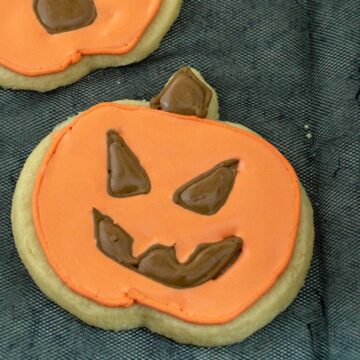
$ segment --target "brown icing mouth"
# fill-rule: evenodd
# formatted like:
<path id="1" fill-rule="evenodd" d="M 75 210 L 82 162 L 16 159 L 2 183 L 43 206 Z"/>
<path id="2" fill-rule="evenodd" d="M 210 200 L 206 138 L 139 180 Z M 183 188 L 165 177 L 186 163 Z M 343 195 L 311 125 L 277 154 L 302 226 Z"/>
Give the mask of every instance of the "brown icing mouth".
<path id="1" fill-rule="evenodd" d="M 97 12 L 93 0 L 33 0 L 33 9 L 38 19 L 47 31 L 48 33 L 53 34 L 75 30 L 89 25 L 94 22 L 97 16 Z"/>
<path id="2" fill-rule="evenodd" d="M 137 257 L 134 257 L 132 249 L 134 240 L 128 233 L 113 221 L 110 217 L 103 214 L 94 208 L 93 213 L 95 237 L 97 241 L 97 246 L 100 251 L 118 263 L 130 269 L 165 285 L 177 288 L 186 288 L 198 286 L 212 279 L 215 279 L 224 273 L 237 259 L 241 253 L 243 241 L 239 237 L 233 236 L 214 243 L 204 243 L 197 246 L 186 262 L 180 263 L 177 258 L 175 247 L 158 244 L 151 246 Z"/>

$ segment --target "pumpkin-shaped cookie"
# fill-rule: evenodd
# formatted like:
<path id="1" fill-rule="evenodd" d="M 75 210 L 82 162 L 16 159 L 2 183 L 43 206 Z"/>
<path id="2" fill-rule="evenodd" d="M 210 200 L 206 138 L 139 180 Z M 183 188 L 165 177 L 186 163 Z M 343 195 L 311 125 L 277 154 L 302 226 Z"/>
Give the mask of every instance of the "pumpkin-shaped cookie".
<path id="1" fill-rule="evenodd" d="M 14 197 L 12 219 L 16 245 L 23 262 L 42 291 L 61 306 L 89 324 L 114 330 L 143 326 L 180 342 L 211 346 L 227 344 L 242 340 L 270 321 L 291 303 L 304 282 L 312 254 L 313 224 L 311 205 L 291 165 L 269 142 L 242 126 L 208 119 L 217 119 L 217 95 L 196 71 L 184 67 L 176 73 L 161 92 L 149 102 L 127 101 L 100 104 L 65 122 L 39 144 L 28 159 L 20 176 Z"/>
<path id="2" fill-rule="evenodd" d="M 0 0 L 0 8 L 2 15 L 0 26 L 0 86 L 16 89 L 25 89 L 46 91 L 72 83 L 94 70 L 105 67 L 125 65 L 142 60 L 158 47 L 162 39 L 176 18 L 180 10 L 182 0 L 22 0 L 15 2 Z"/>

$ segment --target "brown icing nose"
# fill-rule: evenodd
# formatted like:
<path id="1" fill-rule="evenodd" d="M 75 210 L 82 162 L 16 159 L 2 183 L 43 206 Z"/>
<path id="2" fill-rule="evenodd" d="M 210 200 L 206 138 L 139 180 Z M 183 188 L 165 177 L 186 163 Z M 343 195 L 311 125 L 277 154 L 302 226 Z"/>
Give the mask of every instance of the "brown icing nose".
<path id="1" fill-rule="evenodd" d="M 91 24 L 95 19 L 97 15 L 96 9 L 93 0 L 34 0 L 33 6 L 36 16 L 47 31 L 52 34 L 75 30 Z"/>

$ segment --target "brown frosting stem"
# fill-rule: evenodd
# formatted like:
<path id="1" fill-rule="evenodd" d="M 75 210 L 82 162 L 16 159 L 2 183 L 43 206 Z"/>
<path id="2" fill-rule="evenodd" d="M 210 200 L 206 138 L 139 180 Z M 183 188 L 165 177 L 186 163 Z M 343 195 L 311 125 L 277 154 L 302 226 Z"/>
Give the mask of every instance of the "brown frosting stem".
<path id="1" fill-rule="evenodd" d="M 185 115 L 195 115 L 199 117 L 206 117 L 208 113 L 208 107 L 210 103 L 212 95 L 212 90 L 199 80 L 189 67 L 184 67 L 177 71 L 169 82 L 161 92 L 150 101 L 151 108 L 160 109 L 169 112 Z"/>
<path id="2" fill-rule="evenodd" d="M 109 217 L 100 213 L 97 209 L 93 209 L 95 239 L 97 240 L 97 247 L 107 256 L 130 269 L 161 283 L 171 287 L 182 288 L 194 287 L 216 278 L 222 274 L 234 263 L 241 253 L 242 247 L 242 241 L 239 237 L 232 236 L 218 242 L 212 243 L 206 243 L 198 245 L 186 262 L 180 263 L 176 256 L 176 251 L 174 246 L 169 247 L 160 244 L 151 246 L 138 257 L 134 257 L 132 252 L 133 238 Z"/>

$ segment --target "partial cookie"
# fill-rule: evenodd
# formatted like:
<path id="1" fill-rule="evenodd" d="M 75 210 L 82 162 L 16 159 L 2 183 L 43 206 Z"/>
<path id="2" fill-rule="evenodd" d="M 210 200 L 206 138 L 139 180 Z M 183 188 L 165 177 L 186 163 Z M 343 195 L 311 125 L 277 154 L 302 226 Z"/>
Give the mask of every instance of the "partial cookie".
<path id="1" fill-rule="evenodd" d="M 242 340 L 269 322 L 290 304 L 302 286 L 311 261 L 314 234 L 311 205 L 291 165 L 271 144 L 242 126 L 191 116 L 202 109 L 217 111 L 215 91 L 202 81 L 195 71 L 187 68 L 178 71 L 162 92 L 149 103 L 132 101 L 100 104 L 68 120 L 42 141 L 29 157 L 19 178 L 13 201 L 12 219 L 15 242 L 21 258 L 33 279 L 47 296 L 86 323 L 106 329 L 120 330 L 143 326 L 179 342 L 208 346 L 229 344 Z M 184 115 L 157 109 L 180 110 Z"/>
<path id="2" fill-rule="evenodd" d="M 13 2 L 2 0 L 0 4 L 1 13 L 4 14 L 0 26 L 0 86 L 14 89 L 35 90 L 43 92 L 73 83 L 96 69 L 125 65 L 140 61 L 157 49 L 162 39 L 178 16 L 183 0 L 134 0 L 130 1 L 120 0 L 37 0 L 21 2 L 15 6 Z"/>

